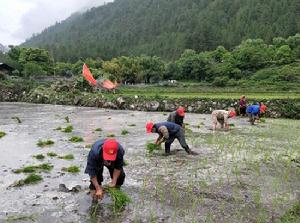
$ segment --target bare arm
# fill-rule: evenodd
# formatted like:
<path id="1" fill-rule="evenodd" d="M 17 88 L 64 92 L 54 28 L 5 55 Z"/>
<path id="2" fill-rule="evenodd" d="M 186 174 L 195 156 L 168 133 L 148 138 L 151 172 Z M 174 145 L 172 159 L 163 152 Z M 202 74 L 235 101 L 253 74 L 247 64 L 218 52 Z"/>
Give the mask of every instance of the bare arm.
<path id="1" fill-rule="evenodd" d="M 101 185 L 100 186 L 97 180 L 97 177 L 95 176 L 91 178 L 91 182 L 92 182 L 96 189 L 95 198 L 102 199 L 103 197 L 103 189 Z"/>
<path id="2" fill-rule="evenodd" d="M 108 185 L 111 187 L 115 187 L 118 179 L 121 173 L 121 170 L 117 169 L 114 169 L 113 173 L 113 177 L 111 183 Z"/>
<path id="3" fill-rule="evenodd" d="M 157 140 L 156 143 L 158 145 L 159 145 L 168 139 L 169 137 L 168 129 L 164 126 L 161 126 L 158 130 L 158 131 L 160 134 L 160 135 Z"/>

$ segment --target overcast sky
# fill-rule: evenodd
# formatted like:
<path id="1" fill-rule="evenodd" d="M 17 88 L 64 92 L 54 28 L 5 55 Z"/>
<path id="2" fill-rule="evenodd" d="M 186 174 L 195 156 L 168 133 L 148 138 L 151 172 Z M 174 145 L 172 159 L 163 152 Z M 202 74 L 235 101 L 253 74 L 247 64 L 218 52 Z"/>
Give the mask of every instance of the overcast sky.
<path id="1" fill-rule="evenodd" d="M 55 24 L 56 21 L 61 21 L 65 19 L 75 12 L 85 10 L 94 6 L 98 6 L 112 1 L 113 0 L 0 0 L 0 43 L 6 45 L 16 45 L 24 42 L 27 38 L 31 37 L 33 33 L 38 33 L 47 27 L 51 25 Z"/>

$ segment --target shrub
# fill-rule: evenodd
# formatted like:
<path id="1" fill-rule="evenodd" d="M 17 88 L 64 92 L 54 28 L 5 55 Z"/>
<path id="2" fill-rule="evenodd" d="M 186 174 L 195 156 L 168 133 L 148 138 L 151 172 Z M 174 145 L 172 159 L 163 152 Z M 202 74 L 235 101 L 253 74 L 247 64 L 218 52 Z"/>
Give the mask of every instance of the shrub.
<path id="1" fill-rule="evenodd" d="M 226 76 L 224 77 L 216 77 L 213 82 L 212 85 L 214 86 L 221 87 L 225 87 L 227 84 L 229 80 L 230 79 Z"/>

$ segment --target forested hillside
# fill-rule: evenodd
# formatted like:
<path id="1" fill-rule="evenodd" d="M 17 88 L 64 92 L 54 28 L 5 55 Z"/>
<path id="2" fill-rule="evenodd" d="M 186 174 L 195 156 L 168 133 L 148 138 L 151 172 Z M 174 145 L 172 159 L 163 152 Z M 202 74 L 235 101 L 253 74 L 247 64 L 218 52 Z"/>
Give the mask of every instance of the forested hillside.
<path id="1" fill-rule="evenodd" d="M 47 49 L 59 61 L 67 61 L 74 62 L 81 58 L 87 57 L 109 59 L 119 56 L 148 54 L 159 56 L 165 59 L 177 59 L 185 49 L 192 49 L 197 52 L 215 49 L 219 44 L 230 50 L 244 40 L 250 38 L 261 38 L 267 43 L 272 43 L 273 37 L 286 37 L 294 35 L 300 30 L 300 2 L 296 0 L 190 0 L 115 0 L 115 2 L 90 10 L 83 14 L 75 14 L 66 20 L 46 29 L 40 34 L 33 37 L 24 43 L 24 46 L 33 46 Z"/>

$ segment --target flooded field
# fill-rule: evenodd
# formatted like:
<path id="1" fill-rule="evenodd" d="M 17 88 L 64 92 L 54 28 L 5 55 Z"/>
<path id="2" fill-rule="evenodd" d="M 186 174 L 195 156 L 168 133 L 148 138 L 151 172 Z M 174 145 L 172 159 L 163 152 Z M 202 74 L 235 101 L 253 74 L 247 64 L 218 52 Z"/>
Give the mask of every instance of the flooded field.
<path id="1" fill-rule="evenodd" d="M 150 120 L 157 122 L 166 120 L 166 113 L 155 113 L 132 111 L 118 111 L 93 108 L 15 103 L 0 103 L 0 131 L 7 134 L 0 139 L 0 222 L 41 222 L 45 223 L 72 222 L 136 222 L 140 223 L 159 222 L 273 222 L 300 199 L 300 121 L 267 119 L 265 123 L 251 127 L 246 118 L 236 118 L 229 121 L 234 124 L 230 131 L 220 131 L 212 132 L 210 115 L 186 114 L 185 122 L 189 124 L 186 131 L 187 141 L 191 148 L 200 154 L 196 156 L 187 155 L 177 142 L 171 146 L 172 155 L 167 157 L 163 156 L 163 150 L 150 154 L 146 151 L 146 143 L 154 141 L 157 135 L 145 133 L 145 123 Z M 105 137 L 112 134 L 125 148 L 125 159 L 129 164 L 124 168 L 127 176 L 122 190 L 128 194 L 132 201 L 125 209 L 117 213 L 112 212 L 108 195 L 97 205 L 88 194 L 89 177 L 84 172 L 86 158 L 92 143 L 98 139 Z M 36 184 L 11 187 L 13 183 L 26 177 L 28 173 L 14 173 L 16 169 L 31 165 L 39 165 L 45 163 L 52 165 L 52 169 L 40 173 L 43 180 Z M 71 173 L 61 170 L 75 164 L 80 168 L 80 173 Z M 36 144 L 40 141 L 50 140 L 55 143 L 41 147 Z M 72 136 L 83 137 L 83 142 L 70 142 Z M 73 125 L 73 131 L 69 133 L 62 131 L 69 125 Z M 104 170 L 105 183 L 110 183 L 108 171 Z M 74 159 L 63 159 L 62 156 L 73 154 Z M 37 159 L 41 153 L 45 159 Z"/>

